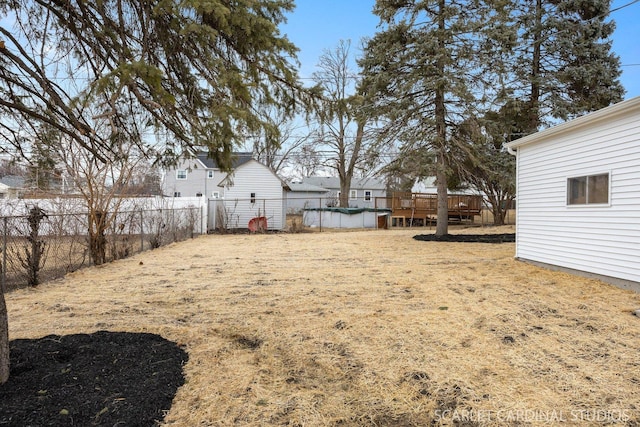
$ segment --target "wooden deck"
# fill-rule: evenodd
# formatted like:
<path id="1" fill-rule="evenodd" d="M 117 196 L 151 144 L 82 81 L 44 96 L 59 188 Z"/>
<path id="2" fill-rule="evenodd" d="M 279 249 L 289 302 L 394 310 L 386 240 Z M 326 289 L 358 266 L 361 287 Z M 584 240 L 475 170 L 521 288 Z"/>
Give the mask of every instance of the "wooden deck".
<path id="1" fill-rule="evenodd" d="M 381 204 L 385 204 L 385 207 L 392 209 L 390 226 L 428 225 L 430 222 L 434 222 L 437 216 L 437 194 L 401 192 L 394 192 L 392 196 L 385 199 Z M 478 195 L 466 195 L 452 194 L 448 196 L 448 216 L 450 221 L 473 221 L 475 216 L 480 214 L 482 209 L 483 197 Z"/>

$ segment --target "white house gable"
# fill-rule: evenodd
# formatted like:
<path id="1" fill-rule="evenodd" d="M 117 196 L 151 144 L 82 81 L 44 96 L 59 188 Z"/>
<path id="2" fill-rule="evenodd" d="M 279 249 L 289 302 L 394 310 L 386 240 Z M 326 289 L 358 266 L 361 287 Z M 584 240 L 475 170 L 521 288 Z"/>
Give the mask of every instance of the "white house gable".
<path id="1" fill-rule="evenodd" d="M 226 177 L 218 185 L 224 189 L 224 202 L 228 218 L 240 228 L 247 228 L 248 222 L 253 218 L 262 216 L 267 218 L 269 229 L 284 229 L 285 214 L 284 209 L 284 196 L 283 183 L 269 168 L 255 160 L 251 160 L 238 167 L 231 176 Z"/>
<path id="2" fill-rule="evenodd" d="M 269 229 L 283 229 L 286 222 L 284 205 L 286 200 L 282 182 L 272 170 L 252 158 L 251 153 L 235 153 L 233 160 L 233 173 L 229 175 L 218 167 L 213 159 L 205 153 L 198 153 L 197 158 L 181 160 L 173 169 L 165 171 L 164 186 L 164 195 L 176 197 L 202 197 L 207 200 L 208 229 L 227 228 L 247 228 L 250 219 L 261 216 L 267 217 Z"/>

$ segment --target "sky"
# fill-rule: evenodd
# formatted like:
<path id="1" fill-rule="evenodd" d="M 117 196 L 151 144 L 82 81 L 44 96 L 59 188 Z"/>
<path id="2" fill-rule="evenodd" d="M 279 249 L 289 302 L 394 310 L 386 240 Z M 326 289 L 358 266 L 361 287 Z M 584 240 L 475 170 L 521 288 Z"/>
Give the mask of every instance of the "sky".
<path id="1" fill-rule="evenodd" d="M 300 50 L 298 58 L 301 63 L 300 74 L 303 79 L 309 79 L 323 51 L 334 49 L 340 40 L 351 40 L 352 51 L 357 55 L 363 38 L 373 36 L 377 30 L 378 18 L 371 12 L 376 0 L 296 0 L 296 9 L 289 15 L 287 24 L 280 28 Z M 613 36 L 613 51 L 621 58 L 622 70 L 621 82 L 626 90 L 625 99 L 640 96 L 640 0 L 613 0 L 611 7 L 611 17 L 616 23 L 616 30 Z"/>

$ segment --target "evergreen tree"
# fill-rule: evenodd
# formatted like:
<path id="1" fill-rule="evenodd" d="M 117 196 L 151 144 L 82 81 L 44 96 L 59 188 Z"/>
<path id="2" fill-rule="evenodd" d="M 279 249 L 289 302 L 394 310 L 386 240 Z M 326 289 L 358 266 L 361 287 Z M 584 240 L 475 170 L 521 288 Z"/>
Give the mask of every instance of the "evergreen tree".
<path id="1" fill-rule="evenodd" d="M 547 125 L 554 119 L 566 120 L 585 113 L 603 108 L 622 99 L 624 90 L 618 79 L 621 73 L 619 59 L 611 50 L 611 36 L 615 28 L 614 21 L 608 21 L 610 0 L 524 0 L 516 3 L 511 15 L 512 24 L 517 32 L 517 42 L 513 49 L 514 79 L 508 90 L 509 97 L 526 101 L 526 109 L 529 119 L 525 133 L 532 133 Z"/>
<path id="2" fill-rule="evenodd" d="M 456 133 L 464 148 L 462 156 L 457 159 L 461 176 L 479 190 L 484 192 L 493 211 L 495 224 L 502 224 L 506 212 L 505 208 L 515 196 L 515 160 L 502 149 L 502 144 L 534 132 L 558 119 L 564 120 L 605 107 L 622 99 L 623 89 L 619 81 L 620 71 L 619 59 L 611 52 L 611 36 L 615 24 L 607 20 L 609 12 L 609 0 L 526 0 L 506 5 L 511 9 L 503 10 L 496 15 L 500 24 L 495 26 L 487 51 L 492 51 L 492 75 L 498 89 L 496 103 L 499 108 L 474 117 L 469 117 Z"/>
<path id="3" fill-rule="evenodd" d="M 366 45 L 364 57 L 360 62 L 365 74 L 365 88 L 377 115 L 383 118 L 386 135 L 393 135 L 405 144 L 405 151 L 410 152 L 417 149 L 434 152 L 435 158 L 435 172 L 438 195 L 436 234 L 440 236 L 448 233 L 447 176 L 450 172 L 449 155 L 452 143 L 451 130 L 478 104 L 477 100 L 483 96 L 484 82 L 482 78 L 484 64 L 479 59 L 485 36 L 482 25 L 491 21 L 488 11 L 480 2 L 461 0 L 411 0 L 398 2 L 394 0 L 378 0 L 373 12 L 380 17 L 383 28 Z"/>
<path id="4" fill-rule="evenodd" d="M 113 154 L 110 149 L 110 139 L 123 135 L 144 150 L 159 141 L 166 145 L 161 149 L 155 148 L 160 160 L 173 160 L 176 155 L 206 147 L 221 166 L 229 166 L 234 145 L 241 142 L 241 131 L 254 134 L 266 125 L 256 112 L 257 106 L 270 105 L 289 111 L 303 95 L 291 57 L 295 59 L 296 47 L 277 30 L 286 12 L 293 10 L 293 0 L 263 0 L 236 2 L 228 0 L 140 1 L 136 0 L 64 1 L 0 0 L 0 11 L 17 23 L 13 28 L 0 27 L 0 112 L 4 118 L 0 137 L 0 147 L 8 151 L 22 150 L 26 140 L 37 140 L 37 129 L 46 124 L 75 141 L 101 162 L 108 161 Z M 131 116 L 137 125 L 131 128 Z"/>

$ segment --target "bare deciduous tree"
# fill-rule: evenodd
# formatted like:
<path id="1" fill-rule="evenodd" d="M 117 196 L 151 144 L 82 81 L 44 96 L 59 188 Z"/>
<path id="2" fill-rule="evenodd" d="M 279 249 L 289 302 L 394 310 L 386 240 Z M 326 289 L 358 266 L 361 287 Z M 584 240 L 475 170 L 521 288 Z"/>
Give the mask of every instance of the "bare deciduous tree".
<path id="1" fill-rule="evenodd" d="M 312 140 L 326 154 L 323 165 L 336 171 L 340 180 L 340 191 L 339 206 L 344 207 L 349 207 L 349 191 L 352 179 L 357 169 L 363 165 L 365 155 L 373 144 L 375 140 L 366 127 L 369 121 L 364 109 L 365 97 L 358 93 L 359 77 L 349 68 L 350 52 L 350 41 L 341 41 L 334 50 L 325 50 L 319 61 L 318 66 L 319 70 L 313 74 L 314 80 L 323 91 L 322 99 L 317 110 L 317 125 L 313 132 Z"/>
<path id="2" fill-rule="evenodd" d="M 296 125 L 295 121 L 290 118 L 278 110 L 271 109 L 263 114 L 266 122 L 271 124 L 270 129 L 264 131 L 252 138 L 252 145 L 251 150 L 256 160 L 261 162 L 270 168 L 278 175 L 283 177 L 285 167 L 295 164 L 297 152 L 302 148 L 309 138 L 308 134 L 301 135 L 296 134 L 307 127 Z"/>

